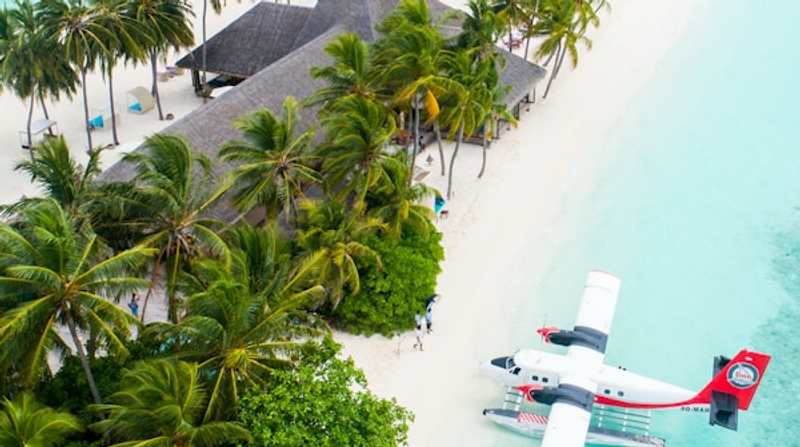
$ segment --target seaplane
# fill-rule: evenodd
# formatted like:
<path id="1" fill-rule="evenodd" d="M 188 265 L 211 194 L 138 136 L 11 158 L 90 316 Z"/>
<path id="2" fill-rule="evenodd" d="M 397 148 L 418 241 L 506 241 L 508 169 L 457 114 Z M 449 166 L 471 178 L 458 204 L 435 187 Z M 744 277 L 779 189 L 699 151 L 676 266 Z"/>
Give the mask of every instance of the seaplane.
<path id="1" fill-rule="evenodd" d="M 744 349 L 731 359 L 722 356 L 714 357 L 712 379 L 699 391 L 692 391 L 628 371 L 624 368 L 606 365 L 603 360 L 614 314 L 621 281 L 615 275 L 594 269 L 588 275 L 573 330 L 546 327 L 536 330 L 547 343 L 568 347 L 565 355 L 523 348 L 510 356 L 499 357 L 480 363 L 480 372 L 507 387 L 506 403 L 503 408 L 484 409 L 484 415 L 496 423 L 526 435 L 542 438 L 542 447 L 576 447 L 591 444 L 640 447 L 664 446 L 666 440 L 649 435 L 649 410 L 677 410 L 694 413 L 708 413 L 710 424 L 736 430 L 738 426 L 738 411 L 747 411 L 763 377 L 771 356 Z M 548 416 L 521 411 L 522 399 L 551 406 Z"/>

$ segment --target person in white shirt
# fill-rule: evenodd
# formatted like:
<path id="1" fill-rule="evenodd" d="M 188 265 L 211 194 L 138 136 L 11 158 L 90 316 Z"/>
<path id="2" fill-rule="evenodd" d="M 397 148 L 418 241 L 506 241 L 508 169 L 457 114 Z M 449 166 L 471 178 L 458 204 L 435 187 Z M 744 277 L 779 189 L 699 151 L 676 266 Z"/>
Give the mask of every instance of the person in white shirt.
<path id="1" fill-rule="evenodd" d="M 425 317 L 427 333 L 430 334 L 432 330 L 432 315 L 433 309 L 437 303 L 438 294 L 434 294 L 426 299 L 426 312 Z"/>

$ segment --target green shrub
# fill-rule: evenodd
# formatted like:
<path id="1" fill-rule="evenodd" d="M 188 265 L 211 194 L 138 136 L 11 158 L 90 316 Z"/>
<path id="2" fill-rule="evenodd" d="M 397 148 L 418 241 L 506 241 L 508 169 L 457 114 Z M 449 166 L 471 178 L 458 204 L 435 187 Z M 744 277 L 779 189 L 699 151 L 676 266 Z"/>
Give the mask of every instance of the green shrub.
<path id="1" fill-rule="evenodd" d="M 365 389 L 367 384 L 362 371 L 355 367 L 352 359 L 340 359 L 336 355 L 340 347 L 329 339 L 316 347 L 316 354 L 301 360 L 296 370 L 269 370 L 265 389 L 253 389 L 240 400 L 239 420 L 250 430 L 253 440 L 250 446 L 267 447 L 329 447 L 352 446 L 393 447 L 404 445 L 407 439 L 408 424 L 413 420 L 413 415 L 407 410 L 397 405 L 394 400 L 380 399 Z"/>
<path id="2" fill-rule="evenodd" d="M 442 235 L 430 224 L 429 236 L 407 229 L 399 243 L 376 236 L 369 236 L 362 242 L 378 253 L 383 265 L 382 269 L 366 262 L 358 264 L 361 287 L 360 293 L 355 296 L 345 296 L 337 308 L 332 311 L 333 324 L 351 332 L 368 334 L 380 333 L 386 336 L 413 328 L 415 311 L 424 312 L 424 300 L 435 292 L 437 277 L 441 270 L 440 262 L 444 259 L 444 252 L 440 242 Z"/>
<path id="3" fill-rule="evenodd" d="M 67 411 L 75 415 L 85 424 L 92 422 L 96 417 L 86 409 L 89 405 L 94 403 L 83 368 L 77 355 L 72 355 L 65 358 L 61 367 L 53 377 L 41 383 L 39 395 L 40 401 L 46 405 L 61 411 Z M 102 398 L 110 395 L 119 390 L 122 366 L 109 357 L 98 357 L 90 360 L 90 365 L 94 379 Z"/>

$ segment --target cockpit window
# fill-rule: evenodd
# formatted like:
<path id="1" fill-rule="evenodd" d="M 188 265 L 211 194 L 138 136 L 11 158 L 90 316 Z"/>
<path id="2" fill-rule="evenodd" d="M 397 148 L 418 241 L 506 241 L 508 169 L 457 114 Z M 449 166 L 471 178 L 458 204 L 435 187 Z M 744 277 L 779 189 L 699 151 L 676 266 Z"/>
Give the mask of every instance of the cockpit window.
<path id="1" fill-rule="evenodd" d="M 506 369 L 509 370 L 510 370 L 516 367 L 513 357 L 509 356 L 510 357 L 507 357 L 506 365 Z"/>

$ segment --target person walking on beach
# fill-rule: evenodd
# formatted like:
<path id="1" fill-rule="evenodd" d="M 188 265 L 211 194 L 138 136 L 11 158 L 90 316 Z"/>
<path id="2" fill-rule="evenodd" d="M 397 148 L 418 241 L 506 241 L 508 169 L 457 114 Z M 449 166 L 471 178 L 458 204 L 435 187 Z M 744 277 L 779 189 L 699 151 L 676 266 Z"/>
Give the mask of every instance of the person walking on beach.
<path id="1" fill-rule="evenodd" d="M 432 330 L 432 315 L 433 309 L 437 302 L 438 294 L 434 294 L 426 299 L 426 312 L 425 317 L 427 333 L 430 334 Z"/>
<path id="2" fill-rule="evenodd" d="M 423 337 L 422 331 L 422 327 L 421 323 L 420 323 L 416 325 L 415 333 L 416 339 L 416 343 L 413 345 L 415 349 L 419 346 L 420 351 L 423 351 L 422 337 Z"/>
<path id="3" fill-rule="evenodd" d="M 139 299 L 139 295 L 137 293 L 133 293 L 131 299 L 130 303 L 128 305 L 133 315 L 138 317 L 138 309 L 139 307 L 138 303 Z"/>

